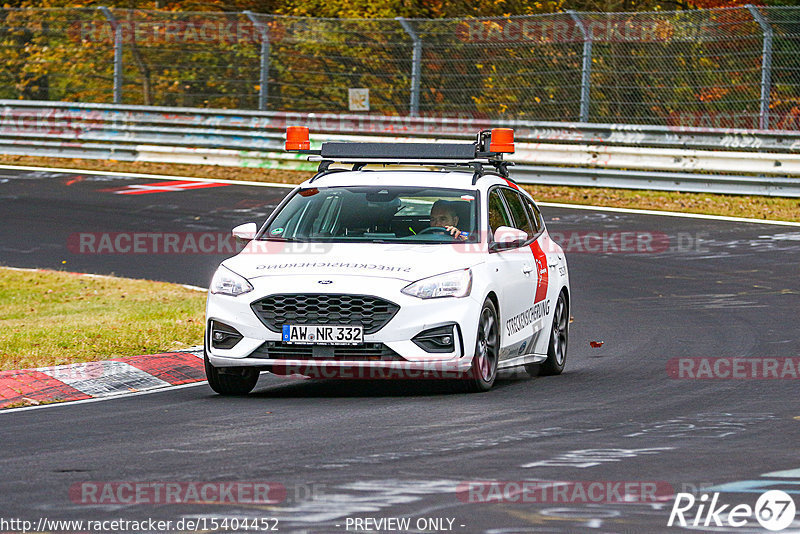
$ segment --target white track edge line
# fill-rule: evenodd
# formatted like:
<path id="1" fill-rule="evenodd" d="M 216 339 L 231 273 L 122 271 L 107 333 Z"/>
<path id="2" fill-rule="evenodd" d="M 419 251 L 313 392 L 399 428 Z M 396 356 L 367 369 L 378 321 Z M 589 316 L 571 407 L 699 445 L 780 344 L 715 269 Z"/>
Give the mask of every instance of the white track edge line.
<path id="1" fill-rule="evenodd" d="M 245 185 L 265 187 L 286 188 L 291 189 L 298 184 L 286 184 L 266 182 L 261 182 L 237 180 L 215 179 L 197 177 L 125 172 L 103 171 L 83 169 L 50 167 L 21 166 L 11 165 L 0 165 L 0 169 L 15 170 L 47 171 L 68 174 L 83 174 L 96 175 L 117 176 L 135 178 L 148 178 L 178 181 L 189 180 L 210 183 L 222 183 L 232 185 Z"/>
<path id="2" fill-rule="evenodd" d="M 542 206 L 572 209 L 578 209 L 648 215 L 652 215 L 733 222 L 761 224 L 800 227 L 800 222 L 748 218 L 714 215 L 627 208 L 548 202 L 536 202 Z M 281 188 L 292 188 L 299 184 L 288 184 L 204 178 L 184 176 L 104 171 L 74 169 L 66 168 L 4 165 L 0 165 L 0 169 L 45 171 L 58 172 L 68 174 L 84 174 L 118 176 L 137 178 L 155 178 L 167 180 L 194 180 L 203 182 Z"/>
<path id="3" fill-rule="evenodd" d="M 760 219 L 715 215 L 665 211 L 629 208 L 623 208 L 600 206 L 546 202 L 537 202 L 538 205 L 549 207 L 590 210 L 593 211 L 605 211 L 635 214 L 664 216 L 685 218 L 714 220 L 730 222 L 749 223 L 775 225 L 800 227 L 800 222 L 790 221 L 783 221 L 767 219 Z"/>

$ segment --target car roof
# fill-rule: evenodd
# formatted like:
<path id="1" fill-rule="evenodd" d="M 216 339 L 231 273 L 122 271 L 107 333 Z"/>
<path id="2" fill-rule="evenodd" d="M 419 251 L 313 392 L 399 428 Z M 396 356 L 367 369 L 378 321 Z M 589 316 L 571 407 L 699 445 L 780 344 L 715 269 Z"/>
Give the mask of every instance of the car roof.
<path id="1" fill-rule="evenodd" d="M 432 187 L 455 189 L 484 190 L 493 185 L 508 185 L 508 181 L 499 176 L 485 174 L 478 179 L 477 183 L 473 185 L 473 171 L 433 170 L 381 169 L 379 170 L 366 170 L 329 172 L 302 183 L 300 187 L 374 186 L 378 185 L 387 186 Z"/>

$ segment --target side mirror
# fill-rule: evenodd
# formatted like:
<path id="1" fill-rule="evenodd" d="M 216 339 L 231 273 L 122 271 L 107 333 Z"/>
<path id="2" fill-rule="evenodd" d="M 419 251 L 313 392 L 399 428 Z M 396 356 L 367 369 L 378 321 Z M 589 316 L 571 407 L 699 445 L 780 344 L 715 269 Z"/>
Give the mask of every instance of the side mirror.
<path id="1" fill-rule="evenodd" d="M 254 238 L 256 234 L 258 229 L 256 223 L 248 223 L 242 224 L 233 228 L 232 233 L 233 237 L 237 239 L 245 242 L 250 241 Z"/>
<path id="2" fill-rule="evenodd" d="M 494 239 L 490 246 L 490 251 L 494 251 L 507 250 L 521 247 L 528 239 L 528 234 L 524 231 L 518 229 L 505 226 L 499 226 L 494 232 Z"/>

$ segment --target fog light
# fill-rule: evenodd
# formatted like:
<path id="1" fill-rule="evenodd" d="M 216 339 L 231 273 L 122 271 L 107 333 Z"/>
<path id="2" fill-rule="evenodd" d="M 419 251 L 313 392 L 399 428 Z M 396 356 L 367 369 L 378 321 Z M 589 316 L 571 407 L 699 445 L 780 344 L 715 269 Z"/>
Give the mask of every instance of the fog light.
<path id="1" fill-rule="evenodd" d="M 412 340 L 415 344 L 427 352 L 432 353 L 450 353 L 455 352 L 454 337 L 454 331 L 455 325 L 451 324 L 444 326 L 438 327 L 421 332 L 415 336 Z"/>
<path id="2" fill-rule="evenodd" d="M 212 347 L 218 349 L 229 349 L 234 347 L 243 337 L 236 329 L 229 325 L 216 321 L 210 321 L 209 325 L 211 342 Z"/>

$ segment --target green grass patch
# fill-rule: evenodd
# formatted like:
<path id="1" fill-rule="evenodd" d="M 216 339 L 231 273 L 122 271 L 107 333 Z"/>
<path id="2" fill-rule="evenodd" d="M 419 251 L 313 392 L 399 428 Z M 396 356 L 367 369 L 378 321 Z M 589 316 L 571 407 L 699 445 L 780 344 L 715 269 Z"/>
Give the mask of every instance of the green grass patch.
<path id="1" fill-rule="evenodd" d="M 88 276 L 56 271 L 21 271 L 0 267 L 0 371 L 100 360 L 116 357 L 158 353 L 202 344 L 205 294 L 176 284 L 120 278 Z"/>

